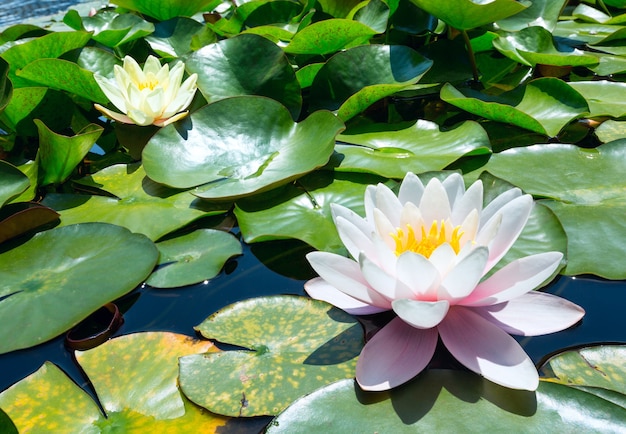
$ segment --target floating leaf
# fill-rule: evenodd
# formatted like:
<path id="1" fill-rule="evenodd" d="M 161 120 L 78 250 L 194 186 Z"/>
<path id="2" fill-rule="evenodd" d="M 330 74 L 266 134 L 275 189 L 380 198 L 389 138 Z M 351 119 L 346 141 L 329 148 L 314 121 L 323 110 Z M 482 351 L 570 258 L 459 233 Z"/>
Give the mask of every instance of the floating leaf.
<path id="1" fill-rule="evenodd" d="M 506 18 L 516 14 L 527 8 L 532 3 L 525 1 L 503 0 L 484 1 L 462 0 L 448 0 L 444 1 L 436 0 L 409 0 L 414 4 L 453 27 L 460 30 L 468 30 Z"/>
<path id="2" fill-rule="evenodd" d="M 387 432 L 402 433 L 431 432 L 483 432 L 487 426 L 489 431 L 526 432 L 561 431 L 580 432 L 620 432 L 626 417 L 626 410 L 605 400 L 563 385 L 541 382 L 536 392 L 507 389 L 467 372 L 444 370 L 428 370 L 412 381 L 390 391 L 374 393 L 362 391 L 353 380 L 338 381 L 296 401 L 273 421 L 268 427 L 267 434 L 323 432 L 331 426 L 333 432 Z"/>
<path id="3" fill-rule="evenodd" d="M 618 140 L 600 146 L 594 149 L 586 149 L 571 145 L 558 144 L 540 145 L 511 149 L 494 155 L 483 169 L 521 188 L 528 193 L 551 199 L 540 202 L 556 213 L 566 233 L 568 241 L 568 261 L 565 273 L 569 275 L 592 273 L 607 278 L 626 279 L 626 271 L 620 262 L 613 259 L 626 257 L 626 247 L 621 241 L 626 230 L 626 224 L 623 217 L 626 213 L 626 183 L 622 174 L 626 172 L 626 140 Z"/>
<path id="4" fill-rule="evenodd" d="M 183 357 L 179 360 L 181 388 L 188 398 L 215 413 L 238 416 L 272 415 L 281 411 L 297 398 L 324 385 L 340 379 L 353 377 L 357 357 L 363 345 L 363 331 L 358 321 L 344 312 L 324 302 L 303 297 L 285 296 L 255 298 L 236 303 L 221 310 L 210 316 L 196 328 L 204 337 L 250 349 Z"/>
<path id="5" fill-rule="evenodd" d="M 170 20 L 156 23 L 154 33 L 146 38 L 152 49 L 164 56 L 176 57 L 188 54 L 191 50 L 192 41 L 196 34 L 200 33 L 205 28 L 202 24 L 192 19 L 183 17 L 178 17 Z"/>
<path id="6" fill-rule="evenodd" d="M 32 202 L 11 203 L 0 209 L 0 243 L 10 239 L 29 232 L 37 228 L 55 221 L 59 219 L 59 214 L 53 210 L 40 204 Z"/>
<path id="7" fill-rule="evenodd" d="M 331 112 L 319 111 L 312 114 L 302 122 L 294 123 L 285 107 L 273 100 L 261 97 L 246 96 L 225 99 L 201 108 L 188 117 L 185 122 L 163 128 L 149 141 L 143 152 L 143 163 L 148 176 L 158 182 L 182 188 L 206 184 L 193 191 L 198 197 L 214 199 L 227 199 L 267 190 L 290 181 L 326 163 L 332 153 L 336 134 L 343 129 L 343 125 Z"/>
<path id="8" fill-rule="evenodd" d="M 365 24 L 357 21 L 342 19 L 327 19 L 310 25 L 301 30 L 294 35 L 290 42 L 284 49 L 286 53 L 295 54 L 315 54 L 320 55 L 333 53 L 352 46 L 357 42 L 360 44 L 365 42 L 378 32 Z"/>
<path id="9" fill-rule="evenodd" d="M 276 44 L 261 36 L 250 34 L 244 34 L 201 48 L 186 59 L 185 63 L 188 73 L 198 73 L 198 87 L 208 102 L 214 102 L 229 97 L 247 95 L 254 95 L 263 96 L 274 99 L 287 107 L 293 118 L 297 119 L 301 109 L 302 101 L 299 84 L 296 78 L 295 73 L 284 52 Z"/>
<path id="10" fill-rule="evenodd" d="M 58 228 L 39 233 L 21 245 L 0 254 L 0 353 L 33 346 L 53 338 L 76 324 L 103 305 L 125 294 L 137 286 L 152 270 L 158 258 L 157 248 L 145 236 L 130 233 L 127 229 L 112 225 L 99 223 L 91 223 Z M 115 268 L 115 279 L 109 274 Z"/>
<path id="11" fill-rule="evenodd" d="M 153 287 L 162 288 L 174 288 L 201 282 L 215 277 L 220 271 L 227 260 L 231 257 L 242 253 L 241 243 L 235 237 L 229 233 L 217 230 L 204 229 L 195 231 L 189 234 L 165 241 L 160 242 L 156 244 L 160 254 L 158 266 L 161 266 L 149 278 L 146 283 Z"/>
<path id="12" fill-rule="evenodd" d="M 137 11 L 161 21 L 169 20 L 169 19 L 181 16 L 191 16 L 199 12 L 207 10 L 213 5 L 213 8 L 220 3 L 213 0 L 169 0 L 166 2 L 155 2 L 151 0 L 116 0 L 116 5 L 133 10 Z"/>
<path id="13" fill-rule="evenodd" d="M 137 15 L 127 13 L 119 14 L 112 10 L 99 10 L 95 15 L 86 17 L 81 17 L 76 10 L 71 10 L 63 17 L 63 22 L 76 30 L 82 30 L 92 32 L 92 38 L 99 43 L 111 48 L 119 46 L 149 35 L 153 32 L 155 28 L 154 24 L 147 22 Z"/>
<path id="14" fill-rule="evenodd" d="M 449 84 L 444 85 L 441 91 L 441 98 L 447 102 L 471 113 L 499 122 L 509 123 L 551 137 L 556 136 L 564 126 L 572 120 L 581 116 L 589 110 L 586 100 L 576 91 L 566 83 L 556 78 L 540 78 L 530 82 L 525 86 L 520 86 L 513 90 L 498 96 L 493 96 L 467 89 L 460 91 Z"/>
<path id="15" fill-rule="evenodd" d="M 558 21 L 561 11 L 568 0 L 533 0 L 531 5 L 526 9 L 510 17 L 498 20 L 497 24 L 500 29 L 510 32 L 515 31 L 519 31 L 525 28 L 535 26 L 540 26 L 550 31 L 554 29 Z"/>
<path id="16" fill-rule="evenodd" d="M 582 81 L 569 83 L 569 85 L 582 95 L 587 100 L 589 107 L 590 117 L 594 117 L 609 116 L 617 118 L 626 116 L 626 83 L 614 82 L 603 80 L 597 81 Z"/>
<path id="17" fill-rule="evenodd" d="M 38 153 L 40 166 L 43 171 L 43 178 L 40 185 L 61 183 L 67 179 L 78 164 L 82 161 L 104 130 L 102 127 L 95 124 L 89 124 L 74 136 L 70 137 L 58 134 L 50 130 L 44 123 L 39 120 L 35 120 L 39 133 L 40 142 L 39 155 Z"/>
<path id="18" fill-rule="evenodd" d="M 380 177 L 362 174 L 346 174 L 318 171 L 301 178 L 294 184 L 243 200 L 238 201 L 234 212 L 237 218 L 244 240 L 249 243 L 288 238 L 295 238 L 303 241 L 319 250 L 341 253 L 345 253 L 345 248 L 340 240 L 331 216 L 330 204 L 335 202 L 364 215 L 363 198 L 367 185 L 383 181 Z"/>
<path id="19" fill-rule="evenodd" d="M 19 135 L 38 137 L 38 130 L 34 122 L 35 119 L 38 119 L 51 129 L 61 131 L 69 126 L 72 116 L 72 110 L 50 110 L 50 107 L 62 107 L 67 108 L 72 107 L 73 103 L 69 97 L 62 92 L 43 87 L 28 87 L 22 88 L 14 89 L 12 99 L 6 107 L 4 111 L 0 113 L 0 119 L 6 126 L 14 131 Z"/>
<path id="20" fill-rule="evenodd" d="M 0 394 L 0 404 L 10 416 L 21 432 L 52 432 L 61 427 L 64 432 L 214 432 L 228 423 L 226 418 L 210 414 L 189 402 L 179 391 L 177 385 L 177 359 L 182 356 L 216 350 L 211 343 L 198 341 L 186 336 L 170 333 L 153 332 L 149 333 L 138 333 L 113 339 L 91 350 L 75 352 L 77 360 L 93 384 L 105 414 L 100 413 L 100 407 L 56 366 L 48 361 L 36 372 Z"/>
<path id="21" fill-rule="evenodd" d="M 606 143 L 612 141 L 626 138 L 626 121 L 621 121 L 605 120 L 600 126 L 595 129 L 595 134 L 602 143 Z"/>
<path id="22" fill-rule="evenodd" d="M 474 122 L 465 122 L 450 130 L 442 132 L 435 123 L 423 120 L 419 120 L 406 128 L 399 128 L 392 125 L 374 124 L 356 131 L 349 131 L 337 137 L 338 143 L 335 149 L 341 156 L 341 165 L 335 170 L 344 171 L 364 171 L 391 178 L 403 178 L 406 173 L 410 171 L 417 173 L 441 170 L 465 155 L 489 154 L 490 150 L 489 138 L 481 126 Z M 354 146 L 343 145 L 347 143 Z"/>
<path id="23" fill-rule="evenodd" d="M 118 164 L 102 170 L 77 182 L 90 187 L 104 190 L 117 197 L 70 194 L 47 194 L 42 203 L 60 212 L 62 216 L 62 224 L 67 225 L 84 222 L 99 221 L 123 226 L 134 232 L 141 233 L 154 240 L 203 216 L 222 213 L 228 210 L 231 204 L 205 204 L 187 191 L 175 190 L 156 183 L 148 178 L 140 164 Z"/>
<path id="24" fill-rule="evenodd" d="M 29 187 L 30 183 L 29 179 L 24 173 L 14 166 L 6 161 L 0 160 L 0 208 L 2 206 L 23 192 Z"/>

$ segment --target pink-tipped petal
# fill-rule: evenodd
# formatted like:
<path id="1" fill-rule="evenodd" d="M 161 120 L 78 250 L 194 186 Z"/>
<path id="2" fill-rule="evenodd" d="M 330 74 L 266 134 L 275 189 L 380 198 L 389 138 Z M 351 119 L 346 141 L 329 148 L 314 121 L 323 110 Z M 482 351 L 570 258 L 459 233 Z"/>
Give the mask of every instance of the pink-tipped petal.
<path id="1" fill-rule="evenodd" d="M 434 353 L 437 342 L 437 329 L 429 329 L 421 330 L 410 326 L 399 318 L 395 318 L 377 333 L 364 347 L 357 362 L 356 371 L 356 378 L 358 383 L 364 390 L 375 391 L 387 390 L 400 385 L 412 379 L 424 369 L 430 361 Z"/>
<path id="2" fill-rule="evenodd" d="M 474 308 L 474 311 L 509 334 L 525 336 L 536 336 L 561 331 L 575 324 L 583 318 L 585 311 L 581 307 L 558 296 L 539 292 L 530 292 L 510 301 L 496 305 Z"/>
<path id="3" fill-rule="evenodd" d="M 304 284 L 304 288 L 310 297 L 327 302 L 343 310 L 352 315 L 366 315 L 373 314 L 385 311 L 386 309 L 379 308 L 359 301 L 338 290 L 320 277 L 318 277 L 308 281 Z"/>
<path id="4" fill-rule="evenodd" d="M 439 333 L 443 342 L 452 355 L 467 368 L 493 382 L 509 388 L 534 391 L 538 386 L 538 374 L 535 366 L 520 346 L 510 335 L 469 308 L 458 306 L 453 306 L 444 319 L 438 326 Z"/>
<path id="5" fill-rule="evenodd" d="M 510 263 L 479 284 L 476 288 L 466 299 L 459 303 L 466 306 L 484 306 L 496 304 L 508 301 L 520 296 L 534 289 L 549 277 L 557 268 L 563 256 L 562 252 L 547 252 L 520 258 Z"/>
<path id="6" fill-rule="evenodd" d="M 485 247 L 478 247 L 472 251 L 453 268 L 444 278 L 439 288 L 438 297 L 452 302 L 467 297 L 473 291 L 483 275 L 482 271 L 487 261 L 489 252 Z"/>
<path id="7" fill-rule="evenodd" d="M 98 104 L 94 104 L 95 108 L 106 116 L 112 119 L 122 123 L 129 124 L 135 124 L 135 123 L 132 119 L 125 115 L 118 113 L 112 111 Z"/>
<path id="8" fill-rule="evenodd" d="M 408 202 L 410 202 L 417 206 L 420 202 L 424 190 L 424 186 L 420 179 L 412 172 L 407 172 L 401 184 L 399 191 L 398 198 L 401 204 L 404 205 Z"/>
<path id="9" fill-rule="evenodd" d="M 451 214 L 451 209 L 446 190 L 440 181 L 433 177 L 426 186 L 421 200 L 419 206 L 423 219 L 428 224 L 435 221 L 438 222 L 448 220 Z"/>
<path id="10" fill-rule="evenodd" d="M 376 306 L 380 308 L 390 309 L 390 302 L 372 289 L 363 277 L 359 265 L 356 261 L 335 254 L 324 252 L 312 252 L 306 255 L 306 257 L 312 267 L 319 275 L 323 279 L 340 291 L 364 303 Z"/>
<path id="11" fill-rule="evenodd" d="M 394 311 L 402 320 L 410 325 L 419 329 L 428 329 L 437 326 L 444 318 L 448 310 L 450 305 L 447 301 L 429 302 L 420 301 L 408 299 L 399 299 L 392 302 L 392 307 Z"/>

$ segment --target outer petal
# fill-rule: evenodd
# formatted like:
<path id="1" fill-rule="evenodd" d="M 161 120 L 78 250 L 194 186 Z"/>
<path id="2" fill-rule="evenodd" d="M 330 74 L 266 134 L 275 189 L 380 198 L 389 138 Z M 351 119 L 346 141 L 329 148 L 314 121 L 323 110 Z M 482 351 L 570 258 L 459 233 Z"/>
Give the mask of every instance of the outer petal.
<path id="1" fill-rule="evenodd" d="M 461 363 L 474 372 L 480 374 L 489 380 L 506 387 L 534 391 L 538 386 L 538 374 L 535 366 L 516 341 L 507 333 L 481 316 L 467 308 L 454 305 L 449 311 L 445 318 L 438 326 L 439 333 L 443 342 L 452 355 Z"/>
<path id="2" fill-rule="evenodd" d="M 536 336 L 561 331 L 580 321 L 585 313 L 581 307 L 560 297 L 554 295 L 533 291 L 507 302 L 496 305 L 474 308 L 474 311 L 489 321 L 510 334 L 526 336 Z"/>
<path id="3" fill-rule="evenodd" d="M 458 199 L 459 199 L 464 195 L 465 191 L 465 187 L 464 182 L 462 176 L 458 173 L 453 173 L 443 180 L 442 184 L 445 189 L 447 193 L 449 203 L 451 208 L 455 206 Z M 481 207 L 482 209 L 482 202 Z"/>
<path id="4" fill-rule="evenodd" d="M 403 321 L 412 326 L 419 329 L 429 329 L 435 327 L 443 320 L 447 313 L 450 305 L 447 301 L 429 302 L 420 301 L 408 299 L 400 299 L 392 302 L 392 307 L 394 311 Z"/>
<path id="5" fill-rule="evenodd" d="M 400 223 L 400 217 L 402 209 L 402 206 L 396 195 L 386 186 L 383 184 L 377 184 L 375 199 L 376 209 L 380 210 L 388 219 L 392 226 L 398 227 Z"/>
<path id="6" fill-rule="evenodd" d="M 340 291 L 364 303 L 376 306 L 380 308 L 390 309 L 390 302 L 372 289 L 365 280 L 360 270 L 358 263 L 352 260 L 339 255 L 325 252 L 311 252 L 305 256 L 315 271 L 326 281 Z"/>
<path id="7" fill-rule="evenodd" d="M 387 390 L 405 383 L 421 372 L 428 364 L 434 353 L 437 342 L 437 329 L 420 330 L 410 326 L 399 318 L 395 318 L 375 335 L 364 347 L 357 362 L 356 371 L 356 380 L 364 390 L 377 391 Z"/>
<path id="8" fill-rule="evenodd" d="M 335 222 L 338 233 L 342 242 L 352 257 L 358 259 L 360 252 L 364 252 L 369 257 L 375 258 L 376 254 L 374 248 L 371 238 L 365 234 L 355 225 L 341 216 L 338 216 Z"/>
<path id="9" fill-rule="evenodd" d="M 512 201 L 523 194 L 519 188 L 513 188 L 508 190 L 507 190 L 499 195 L 494 199 L 483 209 L 482 214 L 482 222 L 485 222 L 492 218 L 503 206 Z"/>
<path id="10" fill-rule="evenodd" d="M 382 312 L 386 310 L 362 302 L 353 298 L 338 290 L 320 277 L 318 277 L 308 281 L 304 284 L 304 288 L 309 295 L 315 299 L 325 301 L 343 310 L 352 315 L 367 315 Z"/>
<path id="11" fill-rule="evenodd" d="M 467 190 L 464 195 L 454 202 L 451 220 L 454 226 L 461 225 L 471 212 L 474 211 L 479 213 L 478 218 L 482 209 L 483 197 L 483 185 L 480 180 L 473 183 Z"/>
<path id="12" fill-rule="evenodd" d="M 520 258 L 510 263 L 479 284 L 469 296 L 458 304 L 469 306 L 485 306 L 505 302 L 520 296 L 534 289 L 549 277 L 557 268 L 563 256 L 562 252 L 547 252 Z"/>
<path id="13" fill-rule="evenodd" d="M 158 119 L 153 122 L 153 125 L 160 127 L 163 127 L 175 122 L 183 118 L 189 114 L 189 112 L 188 111 L 185 111 L 178 113 L 175 115 L 165 119 Z"/>
<path id="14" fill-rule="evenodd" d="M 132 119 L 125 115 L 118 113 L 112 111 L 98 104 L 94 104 L 95 108 L 106 116 L 110 117 L 110 118 L 122 123 L 131 124 L 135 124 L 135 123 Z"/>
<path id="15" fill-rule="evenodd" d="M 450 204 L 446 190 L 440 181 L 433 177 L 429 182 L 425 188 L 424 193 L 420 202 L 419 207 L 427 227 L 435 221 L 439 222 L 443 220 L 448 220 L 451 215 L 451 209 Z"/>
<path id="16" fill-rule="evenodd" d="M 404 205 L 408 202 L 410 202 L 417 206 L 420 202 L 424 190 L 424 186 L 420 179 L 412 172 L 407 172 L 401 184 L 399 191 L 398 198 L 401 204 Z"/>
<path id="17" fill-rule="evenodd" d="M 472 251 L 453 268 L 443 279 L 439 288 L 438 294 L 439 300 L 444 299 L 453 302 L 465 298 L 473 291 L 483 275 L 483 270 L 488 258 L 488 250 L 483 247 L 478 247 Z"/>

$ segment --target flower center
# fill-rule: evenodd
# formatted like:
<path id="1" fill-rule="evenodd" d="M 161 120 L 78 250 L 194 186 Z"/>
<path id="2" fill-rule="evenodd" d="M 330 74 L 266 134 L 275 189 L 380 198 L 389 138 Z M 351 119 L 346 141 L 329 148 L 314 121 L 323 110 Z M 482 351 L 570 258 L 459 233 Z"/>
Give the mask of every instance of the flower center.
<path id="1" fill-rule="evenodd" d="M 147 88 L 147 89 L 154 90 L 159 84 L 159 82 L 157 78 L 154 74 L 150 73 L 146 75 L 146 80 L 139 83 L 138 82 L 138 87 L 140 91 Z"/>
<path id="2" fill-rule="evenodd" d="M 424 226 L 421 227 L 421 237 L 417 237 L 413 228 L 410 224 L 406 224 L 406 232 L 403 228 L 398 228 L 396 233 L 390 234 L 395 241 L 396 245 L 395 254 L 398 256 L 404 252 L 409 251 L 420 254 L 428 259 L 432 253 L 436 248 L 445 243 L 449 243 L 457 255 L 460 249 L 460 240 L 463 235 L 460 226 L 456 226 L 450 235 L 446 233 L 446 227 L 444 222 L 439 223 L 435 220 L 427 233 Z"/>

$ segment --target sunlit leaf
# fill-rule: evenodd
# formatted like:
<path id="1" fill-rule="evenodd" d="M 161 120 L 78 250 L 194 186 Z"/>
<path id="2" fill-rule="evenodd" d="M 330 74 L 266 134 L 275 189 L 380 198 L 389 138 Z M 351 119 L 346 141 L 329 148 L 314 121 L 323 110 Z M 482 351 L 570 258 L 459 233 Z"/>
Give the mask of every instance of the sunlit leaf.
<path id="1" fill-rule="evenodd" d="M 26 242 L 10 250 L 0 253 L 0 353 L 33 346 L 46 341 L 69 329 L 105 303 L 112 301 L 133 289 L 151 272 L 158 257 L 158 250 L 145 236 L 131 233 L 126 229 L 109 224 L 91 223 L 58 228 L 39 233 Z M 115 279 L 109 274 L 115 268 Z"/>
<path id="2" fill-rule="evenodd" d="M 272 415 L 281 411 L 297 398 L 324 385 L 340 379 L 353 377 L 356 359 L 363 345 L 363 331 L 357 320 L 344 312 L 324 302 L 303 297 L 287 296 L 276 296 L 250 299 L 229 306 L 210 316 L 196 328 L 204 337 L 250 349 L 182 357 L 180 361 L 180 387 L 188 398 L 215 413 L 236 416 Z"/>
<path id="3" fill-rule="evenodd" d="M 612 141 L 626 138 L 626 121 L 619 121 L 607 120 L 595 129 L 595 134 L 602 143 L 606 143 Z"/>
<path id="4" fill-rule="evenodd" d="M 156 23 L 154 33 L 144 39 L 150 44 L 152 49 L 163 56 L 176 57 L 187 54 L 193 50 L 191 48 L 193 37 L 205 28 L 202 24 L 190 18 L 179 17 L 166 21 Z"/>
<path id="5" fill-rule="evenodd" d="M 65 15 L 63 22 L 76 30 L 83 30 L 93 33 L 92 38 L 96 41 L 108 47 L 116 47 L 151 34 L 155 28 L 154 24 L 148 22 L 137 15 L 128 13 L 120 14 L 112 10 L 100 10 L 95 15 L 86 17 L 80 17 L 77 11 L 71 10 Z"/>
<path id="6" fill-rule="evenodd" d="M 498 20 L 497 24 L 502 30 L 509 31 L 518 31 L 531 26 L 539 26 L 552 31 L 556 25 L 560 14 L 567 0 L 533 0 L 531 5 L 526 9 L 510 17 Z"/>
<path id="7" fill-rule="evenodd" d="M 568 83 L 587 100 L 589 107 L 590 117 L 610 116 L 617 118 L 626 116 L 626 83 L 617 82 L 613 82 L 605 80 L 597 81 L 585 81 Z"/>
<path id="8" fill-rule="evenodd" d="M 204 229 L 195 231 L 189 234 L 157 243 L 156 245 L 160 252 L 159 261 L 157 270 L 151 274 L 146 283 L 153 287 L 164 288 L 174 288 L 201 282 L 215 277 L 220 271 L 227 260 L 231 257 L 242 253 L 241 243 L 235 237 L 229 233 L 217 230 Z"/>
<path id="9" fill-rule="evenodd" d="M 343 129 L 343 124 L 328 111 L 317 111 L 300 123 L 294 123 L 285 107 L 271 99 L 249 96 L 225 99 L 208 105 L 196 111 L 181 123 L 163 128 L 149 141 L 143 152 L 143 164 L 149 177 L 158 182 L 177 187 L 191 187 L 204 184 L 193 193 L 202 198 L 226 199 L 266 190 L 288 182 L 326 163 L 332 152 L 336 134 Z"/>
<path id="10" fill-rule="evenodd" d="M 173 18 L 183 16 L 191 16 L 199 12 L 207 10 L 212 6 L 215 7 L 218 3 L 214 0 L 170 0 L 166 2 L 155 2 L 151 0 L 116 0 L 116 5 L 140 12 L 151 17 L 155 18 L 160 21 L 164 21 Z"/>
<path id="11" fill-rule="evenodd" d="M 4 111 L 0 113 L 0 120 L 20 135 L 38 137 L 38 130 L 34 122 L 35 119 L 38 119 L 50 128 L 56 131 L 60 131 L 68 127 L 72 116 L 72 112 L 71 108 L 73 104 L 70 98 L 62 92 L 43 87 L 28 87 L 22 88 L 14 89 L 12 98 Z M 64 110 L 51 110 L 50 107 L 64 107 Z"/>
<path id="12" fill-rule="evenodd" d="M 431 432 L 483 432 L 487 426 L 489 430 L 515 432 L 552 431 L 619 432 L 626 417 L 626 410 L 597 397 L 563 385 L 541 382 L 536 393 L 505 388 L 467 372 L 444 370 L 428 370 L 411 382 L 390 391 L 374 393 L 362 391 L 353 380 L 342 380 L 323 388 L 295 402 L 268 426 L 267 433 L 321 432 L 331 425 L 334 432 L 391 432 L 398 433 Z"/>
<path id="13" fill-rule="evenodd" d="M 0 58 L 0 112 L 5 108 L 11 99 L 13 90 L 13 86 L 11 82 L 8 77 L 9 71 L 9 65 L 7 61 Z"/>
<path id="14" fill-rule="evenodd" d="M 342 49 L 349 48 L 355 42 L 363 43 L 378 32 L 365 24 L 356 21 L 343 19 L 330 19 L 318 22 L 306 27 L 294 35 L 289 44 L 284 48 L 285 52 L 292 54 L 327 54 L 336 52 Z"/>
<path id="15" fill-rule="evenodd" d="M 458 90 L 448 83 L 441 89 L 441 98 L 445 101 L 471 113 L 493 120 L 511 124 L 552 137 L 556 136 L 562 128 L 572 120 L 581 116 L 589 110 L 586 100 L 576 91 L 566 83 L 556 78 L 540 78 L 530 82 L 525 86 L 520 86 L 513 90 L 498 96 L 493 96 L 468 89 Z"/>
<path id="16" fill-rule="evenodd" d="M 126 227 L 134 232 L 141 233 L 154 240 L 203 216 L 222 213 L 229 208 L 231 204 L 204 204 L 189 192 L 172 189 L 154 182 L 146 176 L 142 166 L 138 164 L 129 165 L 119 164 L 107 168 L 77 182 L 90 187 L 101 189 L 117 197 L 70 194 L 47 194 L 42 203 L 62 213 L 62 225 L 94 221 L 110 223 Z"/>

